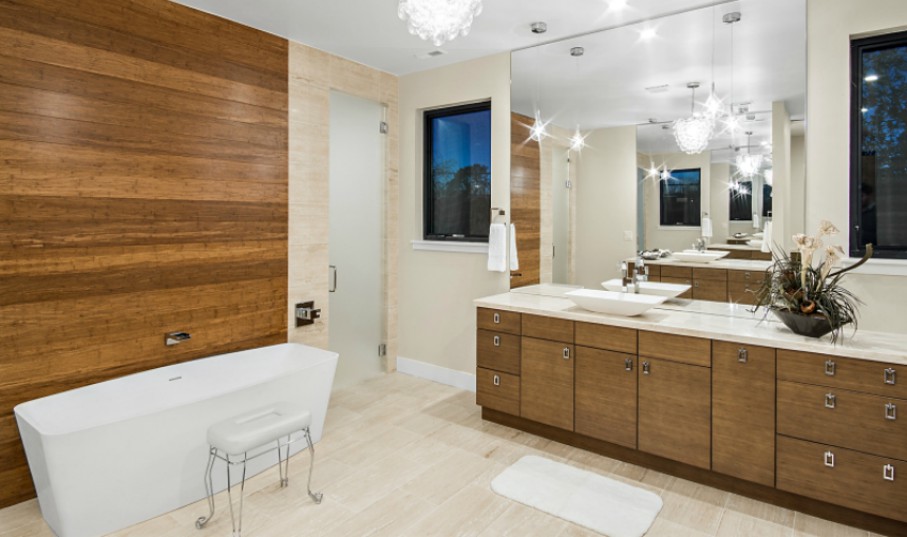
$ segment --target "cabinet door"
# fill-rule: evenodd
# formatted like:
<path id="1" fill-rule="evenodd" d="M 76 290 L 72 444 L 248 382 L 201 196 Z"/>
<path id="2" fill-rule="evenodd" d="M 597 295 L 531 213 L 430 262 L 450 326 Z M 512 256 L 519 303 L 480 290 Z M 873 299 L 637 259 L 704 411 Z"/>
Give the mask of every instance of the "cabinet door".
<path id="1" fill-rule="evenodd" d="M 521 392 L 520 415 L 524 418 L 563 429 L 572 431 L 574 420 L 574 348 L 572 344 L 523 337 L 521 345 Z"/>
<path id="2" fill-rule="evenodd" d="M 743 345 L 716 341 L 713 343 L 712 362 L 712 469 L 718 472 L 765 485 L 770 487 L 774 486 L 775 457 L 775 350 L 771 348 Z"/>
<path id="3" fill-rule="evenodd" d="M 700 279 L 693 279 L 692 295 L 693 299 L 700 300 L 718 301 L 723 302 L 727 300 L 728 286 L 726 281 L 722 280 Z"/>
<path id="4" fill-rule="evenodd" d="M 710 469 L 711 447 L 711 381 L 710 368 L 690 365 L 640 356 L 638 372 L 639 383 L 638 447 L 641 451 L 706 469 Z"/>
<path id="5" fill-rule="evenodd" d="M 686 291 L 678 296 L 678 298 L 689 299 L 693 299 L 692 279 L 688 278 L 682 278 L 667 276 L 662 276 L 660 280 L 663 283 L 669 283 L 685 285 L 689 285 L 692 287 Z"/>
<path id="6" fill-rule="evenodd" d="M 577 346 L 575 369 L 575 431 L 584 435 L 636 449 L 637 395 L 636 356 L 609 351 Z"/>

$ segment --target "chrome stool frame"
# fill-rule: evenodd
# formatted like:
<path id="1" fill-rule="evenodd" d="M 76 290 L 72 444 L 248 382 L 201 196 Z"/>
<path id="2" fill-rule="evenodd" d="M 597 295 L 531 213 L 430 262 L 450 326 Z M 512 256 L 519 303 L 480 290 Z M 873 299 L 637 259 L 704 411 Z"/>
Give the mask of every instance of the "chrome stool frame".
<path id="1" fill-rule="evenodd" d="M 209 447 L 209 456 L 205 476 L 205 485 L 210 514 L 198 518 L 195 523 L 196 528 L 200 530 L 213 518 L 215 511 L 212 471 L 216 458 L 226 462 L 227 478 L 227 491 L 234 537 L 241 537 L 243 496 L 246 473 L 246 463 L 276 450 L 278 455 L 278 465 L 280 488 L 288 487 L 288 476 L 290 452 L 290 445 L 302 439 L 292 440 L 289 434 L 283 444 L 278 437 L 275 447 L 249 457 L 248 452 L 244 452 L 242 458 L 237 460 L 231 460 L 230 454 L 224 452 L 213 445 Z M 308 494 L 315 504 L 320 504 L 323 498 L 323 493 L 311 491 L 311 483 L 314 464 L 314 448 L 309 428 L 302 429 L 310 455 L 310 463 L 307 486 Z M 234 505 L 232 494 L 231 466 L 242 464 L 242 479 L 240 485 L 240 493 L 238 511 L 238 517 L 234 512 Z M 286 450 L 286 457 L 282 456 L 284 446 Z"/>

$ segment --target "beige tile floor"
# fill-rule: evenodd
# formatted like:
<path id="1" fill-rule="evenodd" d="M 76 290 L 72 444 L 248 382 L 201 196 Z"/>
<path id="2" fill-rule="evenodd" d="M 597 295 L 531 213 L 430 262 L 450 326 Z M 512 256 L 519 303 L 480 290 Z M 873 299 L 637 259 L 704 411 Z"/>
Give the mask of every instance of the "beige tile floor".
<path id="1" fill-rule="evenodd" d="M 482 421 L 472 393 L 400 374 L 391 374 L 336 392 L 332 398 L 323 439 L 316 447 L 315 487 L 326 494 L 322 505 L 314 505 L 304 493 L 308 454 L 302 452 L 290 461 L 290 488 L 278 489 L 275 467 L 250 480 L 245 490 L 244 537 L 294 536 L 469 536 L 484 537 L 511 536 L 592 537 L 598 534 L 496 495 L 490 488 L 491 479 L 525 454 L 541 455 L 653 490 L 664 498 L 664 507 L 648 534 L 652 537 L 750 536 L 757 537 L 876 537 L 866 532 L 790 511 L 601 456 L 498 425 Z M 230 536 L 230 516 L 222 509 L 204 531 L 194 529 L 194 519 L 208 511 L 200 502 L 113 534 L 118 537 Z M 0 537 L 52 537 L 33 500 L 0 511 Z M 216 497 L 220 509 L 226 506 L 224 493 Z"/>

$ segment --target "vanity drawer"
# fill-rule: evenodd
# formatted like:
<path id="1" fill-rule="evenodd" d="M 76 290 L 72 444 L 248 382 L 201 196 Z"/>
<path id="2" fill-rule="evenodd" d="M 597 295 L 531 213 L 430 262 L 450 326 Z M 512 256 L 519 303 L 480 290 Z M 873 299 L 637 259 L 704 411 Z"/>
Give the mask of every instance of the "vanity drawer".
<path id="1" fill-rule="evenodd" d="M 693 298 L 692 282 L 692 278 L 680 278 L 668 277 L 662 276 L 660 281 L 664 283 L 671 283 L 676 284 L 689 285 L 690 289 L 679 295 L 678 294 L 678 298 L 691 299 Z"/>
<path id="2" fill-rule="evenodd" d="M 728 278 L 728 282 L 748 283 L 757 287 L 761 285 L 763 281 L 767 279 L 768 274 L 764 271 L 727 270 Z"/>
<path id="3" fill-rule="evenodd" d="M 477 328 L 520 335 L 521 325 L 521 313 L 485 308 L 477 308 Z"/>
<path id="4" fill-rule="evenodd" d="M 489 331 L 479 329 L 477 333 L 477 363 L 478 367 L 500 371 L 518 375 L 520 370 L 520 336 Z"/>
<path id="5" fill-rule="evenodd" d="M 660 278 L 662 274 L 662 267 L 663 266 L 646 262 L 646 267 L 648 271 L 648 275 L 650 279 L 655 278 Z M 631 274 L 635 271 L 635 263 L 631 262 L 628 262 L 628 269 Z"/>
<path id="6" fill-rule="evenodd" d="M 706 367 L 711 367 L 711 341 L 707 339 L 663 333 L 640 331 L 638 335 L 638 353 L 640 357 L 660 358 L 671 361 Z"/>
<path id="7" fill-rule="evenodd" d="M 663 277 L 692 279 L 692 269 L 689 267 L 683 267 L 668 265 L 662 266 L 661 275 Z"/>
<path id="8" fill-rule="evenodd" d="M 692 286 L 692 298 L 698 300 L 704 300 L 725 302 L 727 298 L 728 289 L 726 280 L 702 280 L 694 278 Z"/>
<path id="9" fill-rule="evenodd" d="M 815 384 L 867 392 L 892 397 L 907 399 L 907 366 L 901 366 L 879 362 L 843 358 L 827 355 L 785 350 L 778 350 L 778 375 L 780 379 L 809 384 Z"/>
<path id="10" fill-rule="evenodd" d="M 779 381 L 777 385 L 778 393 L 777 398 L 778 404 L 777 427 L 780 434 L 853 449 L 865 452 L 907 460 L 907 400 L 898 399 L 834 388 L 801 384 L 787 381 Z"/>
<path id="11" fill-rule="evenodd" d="M 590 323 L 577 322 L 575 326 L 575 341 L 577 345 L 632 354 L 637 354 L 637 331 L 633 329 L 609 326 Z"/>
<path id="12" fill-rule="evenodd" d="M 728 277 L 728 271 L 724 269 L 698 268 L 692 268 L 692 276 L 693 280 L 712 280 L 726 282 Z"/>
<path id="13" fill-rule="evenodd" d="M 777 475 L 776 488 L 789 492 L 896 520 L 907 521 L 907 462 L 879 457 L 841 448 L 779 436 L 777 440 Z"/>
<path id="14" fill-rule="evenodd" d="M 519 416 L 520 400 L 520 377 L 518 376 L 478 367 L 477 371 L 476 388 L 476 403 L 481 406 L 513 415 Z"/>
<path id="15" fill-rule="evenodd" d="M 568 320 L 532 315 L 526 314 L 522 316 L 522 335 L 542 339 L 569 343 L 573 343 L 574 337 L 574 322 Z"/>
<path id="16" fill-rule="evenodd" d="M 742 282 L 734 281 L 729 281 L 727 291 L 727 301 L 734 303 L 748 305 L 754 305 L 756 302 L 756 293 L 761 286 L 757 283 Z"/>

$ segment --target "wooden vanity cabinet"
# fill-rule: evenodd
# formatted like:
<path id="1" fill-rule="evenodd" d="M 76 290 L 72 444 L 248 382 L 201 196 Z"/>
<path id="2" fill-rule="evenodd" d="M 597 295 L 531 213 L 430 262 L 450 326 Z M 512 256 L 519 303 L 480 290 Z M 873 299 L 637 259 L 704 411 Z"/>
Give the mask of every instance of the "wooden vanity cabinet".
<path id="1" fill-rule="evenodd" d="M 702 468 L 709 469 L 711 465 L 711 348 L 710 340 L 690 337 L 639 331 L 638 403 L 638 449 L 659 456 Z"/>
<path id="2" fill-rule="evenodd" d="M 719 301 L 724 302 L 727 298 L 727 270 L 721 269 L 699 268 L 692 268 L 692 295 L 693 299 L 700 300 Z"/>
<path id="3" fill-rule="evenodd" d="M 519 415 L 520 407 L 520 352 L 521 314 L 513 312 L 483 308 L 477 309 L 476 358 L 477 363 L 476 378 L 476 403 L 480 406 L 514 415 Z"/>
<path id="4" fill-rule="evenodd" d="M 717 472 L 771 487 L 775 484 L 775 386 L 776 362 L 775 349 L 720 341 L 712 341 L 712 469 Z"/>
<path id="5" fill-rule="evenodd" d="M 728 270 L 728 276 L 727 301 L 733 303 L 748 305 L 754 305 L 757 291 L 761 288 L 763 282 L 767 278 L 767 274 L 763 271 Z"/>
<path id="6" fill-rule="evenodd" d="M 531 315 L 524 315 L 522 321 L 520 392 L 520 417 L 573 432 L 574 414 L 574 375 L 575 353 L 573 327 L 574 322 Z"/>

